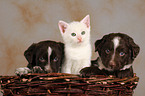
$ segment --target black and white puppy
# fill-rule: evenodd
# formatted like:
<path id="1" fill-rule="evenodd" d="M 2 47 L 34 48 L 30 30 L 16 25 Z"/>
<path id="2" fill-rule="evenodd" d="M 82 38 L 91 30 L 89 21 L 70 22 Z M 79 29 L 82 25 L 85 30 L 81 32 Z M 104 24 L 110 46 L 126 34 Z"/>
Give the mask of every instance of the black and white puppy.
<path id="1" fill-rule="evenodd" d="M 132 64 L 134 60 L 138 54 L 140 49 L 138 45 L 134 43 L 133 39 L 127 35 L 126 34 L 118 33 L 113 33 L 106 35 L 101 39 L 96 41 L 95 44 L 95 52 L 97 52 L 99 53 L 99 57 L 94 61 L 92 61 L 92 64 L 91 69 L 85 69 L 81 70 L 81 74 L 88 74 L 89 71 L 93 73 L 90 74 L 107 75 L 115 75 L 115 76 L 120 78 L 127 77 L 132 77 L 133 75 L 133 73 Z M 87 73 L 84 73 L 85 72 Z"/>
<path id="2" fill-rule="evenodd" d="M 32 44 L 24 53 L 24 55 L 26 59 L 28 62 L 28 63 L 27 67 L 20 68 L 16 69 L 16 72 L 15 73 L 20 75 L 30 73 L 50 73 L 54 72 L 56 73 L 60 72 L 61 68 L 61 66 L 64 56 L 64 44 L 59 42 L 51 41 L 40 41 L 42 42 Z"/>

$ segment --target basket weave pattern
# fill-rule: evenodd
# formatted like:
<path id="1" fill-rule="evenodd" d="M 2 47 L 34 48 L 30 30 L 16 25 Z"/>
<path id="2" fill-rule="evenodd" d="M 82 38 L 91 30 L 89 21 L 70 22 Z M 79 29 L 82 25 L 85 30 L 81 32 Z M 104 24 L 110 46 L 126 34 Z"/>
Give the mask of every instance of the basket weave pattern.
<path id="1" fill-rule="evenodd" d="M 1 89 L 3 92 L 4 96 L 11 96 L 15 95 L 20 96 L 30 96 L 28 95 L 41 96 L 97 96 L 132 96 L 133 92 L 133 91 L 136 87 L 139 79 L 136 75 L 132 78 L 125 78 L 121 79 L 110 76 L 107 77 L 102 75 L 95 75 L 88 78 L 83 78 L 78 75 L 69 74 L 59 73 L 38 74 L 36 74 L 36 73 L 34 74 L 27 74 L 20 76 L 1 76 L 0 79 L 1 85 Z"/>

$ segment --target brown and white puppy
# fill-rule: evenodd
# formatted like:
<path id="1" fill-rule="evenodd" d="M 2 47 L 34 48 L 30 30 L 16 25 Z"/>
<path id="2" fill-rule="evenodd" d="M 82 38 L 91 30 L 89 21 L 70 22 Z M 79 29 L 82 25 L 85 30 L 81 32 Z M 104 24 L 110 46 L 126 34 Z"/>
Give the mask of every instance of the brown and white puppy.
<path id="1" fill-rule="evenodd" d="M 132 64 L 134 60 L 138 54 L 140 49 L 138 45 L 134 43 L 133 39 L 127 35 L 126 34 L 118 33 L 113 33 L 106 35 L 101 39 L 96 41 L 95 44 L 95 52 L 98 52 L 99 54 L 99 58 L 96 59 L 98 60 L 92 61 L 92 64 L 91 69 L 83 69 L 83 71 L 81 69 L 81 72 L 82 74 L 88 74 L 89 71 L 93 73 L 90 74 L 109 75 L 115 75 L 115 76 L 120 78 L 127 77 L 132 77 L 133 75 L 133 73 Z M 87 73 L 83 73 L 82 73 L 82 72 L 85 72 Z M 96 65 L 98 66 L 95 66 Z"/>
<path id="2" fill-rule="evenodd" d="M 20 75 L 30 73 L 28 72 L 33 73 L 50 73 L 54 72 L 56 73 L 60 72 L 61 68 L 61 66 L 64 56 L 64 44 L 59 42 L 51 41 L 40 41 L 42 42 L 32 44 L 24 53 L 24 55 L 26 59 L 28 62 L 28 63 L 27 67 L 19 68 L 17 69 L 15 73 Z"/>

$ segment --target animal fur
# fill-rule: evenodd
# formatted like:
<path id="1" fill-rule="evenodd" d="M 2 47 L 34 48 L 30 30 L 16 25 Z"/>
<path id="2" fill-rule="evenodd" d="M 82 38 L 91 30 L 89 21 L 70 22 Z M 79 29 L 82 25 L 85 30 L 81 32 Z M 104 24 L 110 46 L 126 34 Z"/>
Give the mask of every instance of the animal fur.
<path id="1" fill-rule="evenodd" d="M 75 21 L 70 23 L 67 23 L 63 21 L 59 21 L 58 25 L 62 36 L 64 41 L 65 47 L 65 61 L 62 67 L 62 72 L 65 73 L 79 74 L 79 72 L 82 68 L 87 67 L 89 67 L 91 63 L 90 64 L 91 56 L 91 52 L 90 35 L 90 18 L 88 14 L 84 19 L 79 22 Z"/>
<path id="2" fill-rule="evenodd" d="M 81 74 L 86 75 L 86 74 L 88 75 L 90 69 L 90 73 L 93 74 L 115 75 L 115 76 L 120 78 L 127 77 L 132 77 L 133 75 L 133 69 L 132 67 L 134 59 L 135 59 L 139 52 L 140 48 L 137 44 L 135 44 L 134 40 L 132 38 L 125 34 L 121 33 L 113 33 L 106 35 L 101 39 L 96 41 L 95 44 L 95 52 L 98 52 L 99 54 L 99 58 L 98 56 L 97 60 L 92 61 L 92 67 L 87 69 L 88 68 L 81 70 Z"/>
<path id="3" fill-rule="evenodd" d="M 26 59 L 28 62 L 28 63 L 27 67 L 20 68 L 16 69 L 16 72 L 15 73 L 20 75 L 30 73 L 50 73 L 54 72 L 57 73 L 61 71 L 61 66 L 63 61 L 64 55 L 64 44 L 60 42 L 58 42 L 47 40 L 49 41 L 40 41 L 42 42 L 32 44 L 24 53 L 24 55 Z"/>

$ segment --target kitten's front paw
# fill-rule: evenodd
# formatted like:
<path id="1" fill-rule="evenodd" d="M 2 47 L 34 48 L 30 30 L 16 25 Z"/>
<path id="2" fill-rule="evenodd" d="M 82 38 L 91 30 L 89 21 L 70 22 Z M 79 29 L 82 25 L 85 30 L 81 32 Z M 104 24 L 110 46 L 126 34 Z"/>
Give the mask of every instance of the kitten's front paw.
<path id="1" fill-rule="evenodd" d="M 21 75 L 31 73 L 31 70 L 27 67 L 20 67 L 22 68 L 17 68 L 15 72 L 16 75 L 20 75 L 21 77 Z"/>
<path id="2" fill-rule="evenodd" d="M 63 67 L 61 71 L 61 73 L 66 73 L 71 74 L 71 72 L 70 68 Z"/>
<path id="3" fill-rule="evenodd" d="M 32 73 L 45 73 L 43 69 L 39 66 L 34 66 L 32 70 Z"/>

